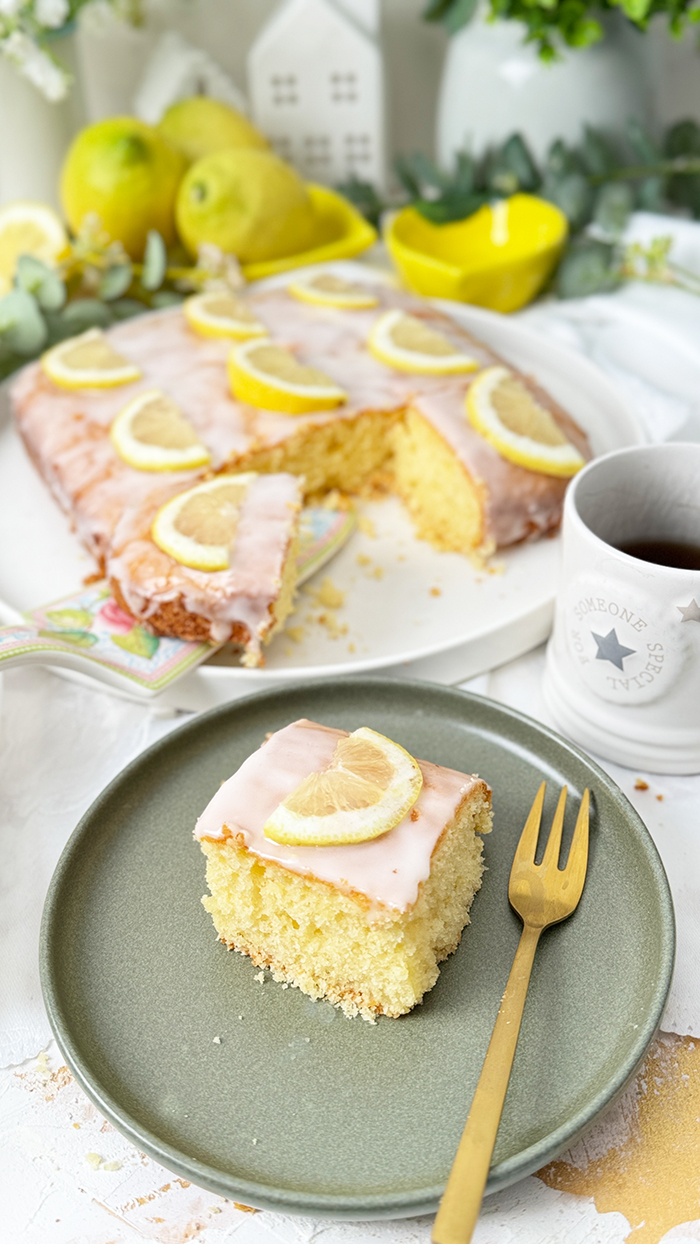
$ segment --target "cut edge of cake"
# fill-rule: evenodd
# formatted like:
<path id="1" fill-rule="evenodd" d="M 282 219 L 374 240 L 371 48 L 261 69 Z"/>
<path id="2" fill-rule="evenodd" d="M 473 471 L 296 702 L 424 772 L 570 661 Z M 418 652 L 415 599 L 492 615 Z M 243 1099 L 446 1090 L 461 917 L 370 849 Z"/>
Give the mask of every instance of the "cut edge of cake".
<path id="1" fill-rule="evenodd" d="M 395 1018 L 414 1008 L 437 981 L 440 963 L 458 947 L 474 897 L 481 885 L 484 867 L 480 834 L 491 832 L 490 789 L 480 779 L 467 791 L 433 849 L 429 877 L 420 883 L 417 900 L 404 911 L 370 903 L 364 894 L 343 891 L 331 883 L 293 871 L 274 860 L 264 859 L 246 847 L 243 834 L 234 834 L 222 841 L 202 838 L 200 844 L 207 858 L 207 883 L 211 893 L 201 901 L 211 915 L 221 943 L 251 958 L 258 967 L 270 969 L 274 980 L 298 987 L 312 998 L 326 998 L 350 1017 L 358 1015 L 373 1022 L 379 1014 Z M 254 932 L 263 920 L 264 934 Z"/>

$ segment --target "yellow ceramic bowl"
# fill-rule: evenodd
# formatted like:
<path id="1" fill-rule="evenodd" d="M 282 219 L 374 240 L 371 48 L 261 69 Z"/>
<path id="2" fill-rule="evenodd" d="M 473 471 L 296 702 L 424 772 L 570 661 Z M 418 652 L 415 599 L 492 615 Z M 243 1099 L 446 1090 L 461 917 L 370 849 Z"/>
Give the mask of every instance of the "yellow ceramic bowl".
<path id="1" fill-rule="evenodd" d="M 308 188 L 317 221 L 317 236 L 313 247 L 305 251 L 274 260 L 243 265 L 243 272 L 248 280 L 256 280 L 303 266 L 351 257 L 370 247 L 377 240 L 377 233 L 346 198 L 325 186 L 309 184 Z"/>
<path id="2" fill-rule="evenodd" d="M 561 254 L 568 232 L 567 220 L 561 211 L 549 202 L 527 194 L 517 194 L 493 206 L 484 206 L 466 220 L 435 226 L 412 207 L 404 209 L 393 218 L 386 232 L 386 245 L 406 285 L 420 294 L 468 302 L 502 312 L 516 311 L 534 298 L 550 276 Z"/>

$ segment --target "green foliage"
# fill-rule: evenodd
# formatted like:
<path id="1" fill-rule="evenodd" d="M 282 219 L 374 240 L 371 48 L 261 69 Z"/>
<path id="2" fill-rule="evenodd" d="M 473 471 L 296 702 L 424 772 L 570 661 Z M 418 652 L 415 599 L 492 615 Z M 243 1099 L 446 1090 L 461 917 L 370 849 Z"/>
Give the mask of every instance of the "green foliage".
<path id="1" fill-rule="evenodd" d="M 700 20 L 700 10 L 692 0 L 584 0 L 490 0 L 491 17 L 521 22 L 526 26 L 525 41 L 536 44 L 541 58 L 546 61 L 557 59 L 562 44 L 575 48 L 587 47 L 601 40 L 605 32 L 600 20 L 600 14 L 618 9 L 638 30 L 646 30 L 652 17 L 658 14 L 667 15 L 670 32 L 679 37 L 688 26 Z M 473 0 L 430 0 L 422 15 L 427 21 L 440 22 L 452 34 L 464 27 L 473 17 L 476 6 Z"/>

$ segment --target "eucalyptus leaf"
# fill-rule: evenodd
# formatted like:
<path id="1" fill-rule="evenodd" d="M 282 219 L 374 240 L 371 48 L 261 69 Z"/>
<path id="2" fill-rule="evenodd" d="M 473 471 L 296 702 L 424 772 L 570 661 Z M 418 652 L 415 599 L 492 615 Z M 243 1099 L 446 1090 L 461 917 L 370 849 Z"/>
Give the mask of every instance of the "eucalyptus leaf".
<path id="1" fill-rule="evenodd" d="M 612 238 L 618 237 L 623 233 L 634 206 L 634 193 L 626 183 L 613 181 L 603 185 L 597 193 L 593 210 L 593 218 L 598 226 Z"/>
<path id="2" fill-rule="evenodd" d="M 422 193 L 420 183 L 413 168 L 412 162 L 410 157 L 404 155 L 400 155 L 395 158 L 394 166 L 397 177 L 408 194 L 412 198 L 420 198 Z"/>
<path id="3" fill-rule="evenodd" d="M 75 335 L 94 327 L 106 327 L 112 323 L 112 316 L 106 304 L 94 298 L 81 298 L 69 303 L 61 313 L 61 325 L 70 329 L 69 335 Z"/>
<path id="4" fill-rule="evenodd" d="M 115 301 L 110 304 L 110 309 L 115 320 L 124 320 L 135 317 L 142 314 L 148 309 L 144 304 L 135 299 L 123 298 Z"/>
<path id="5" fill-rule="evenodd" d="M 35 297 L 40 307 L 45 310 L 58 310 L 64 305 L 66 298 L 66 289 L 64 283 L 56 271 L 33 256 L 21 255 L 17 262 L 15 277 L 16 286 Z"/>
<path id="6" fill-rule="evenodd" d="M 659 150 L 645 128 L 637 118 L 629 118 L 626 125 L 626 130 L 629 141 L 637 157 L 644 163 L 653 164 L 657 163 L 661 157 Z"/>
<path id="7" fill-rule="evenodd" d="M 604 243 L 591 239 L 586 239 L 571 247 L 562 260 L 556 278 L 557 291 L 562 299 L 577 298 L 610 291 L 616 288 L 620 282 L 619 269 L 616 259 L 616 249 L 613 245 Z"/>
<path id="8" fill-rule="evenodd" d="M 700 128 L 694 120 L 684 120 L 671 127 L 666 136 L 664 144 L 664 154 L 670 158 L 700 155 Z M 669 200 L 676 205 L 690 209 L 694 217 L 700 217 L 700 174 L 679 175 L 669 177 L 667 191 Z"/>
<path id="9" fill-rule="evenodd" d="M 158 290 L 164 281 L 167 265 L 167 253 L 164 241 L 160 234 L 155 230 L 149 230 L 145 250 L 141 275 L 141 283 L 144 289 L 151 291 Z"/>
<path id="10" fill-rule="evenodd" d="M 667 178 L 660 176 L 652 176 L 637 182 L 637 206 L 643 210 L 660 213 L 667 210 Z"/>
<path id="11" fill-rule="evenodd" d="M 613 150 L 606 137 L 593 127 L 586 125 L 584 132 L 584 137 L 580 150 L 580 155 L 586 172 L 593 176 L 604 177 L 609 174 L 617 167 L 619 163 Z"/>
<path id="12" fill-rule="evenodd" d="M 172 290 L 163 290 L 154 294 L 151 300 L 151 306 L 156 309 L 161 309 L 181 304 L 184 300 L 185 296 Z"/>
<path id="13" fill-rule="evenodd" d="M 133 277 L 133 269 L 131 263 L 120 263 L 111 266 L 104 271 L 100 279 L 97 292 L 100 299 L 110 301 L 121 297 L 130 287 Z"/>
<path id="14" fill-rule="evenodd" d="M 384 208 L 384 204 L 374 185 L 352 175 L 347 181 L 337 186 L 337 190 L 347 198 L 368 221 L 377 227 L 379 223 L 381 214 Z"/>
<path id="15" fill-rule="evenodd" d="M 31 294 L 21 289 L 15 289 L 0 300 L 0 339 L 6 348 L 10 351 L 23 356 L 31 356 L 37 353 L 45 343 L 48 335 L 46 324 L 36 301 Z"/>
<path id="16" fill-rule="evenodd" d="M 541 180 L 540 174 L 524 138 L 519 133 L 515 133 L 508 138 L 501 148 L 498 155 L 498 160 L 500 164 L 514 174 L 517 180 L 517 187 L 524 192 L 532 192 L 539 187 Z"/>
<path id="17" fill-rule="evenodd" d="M 441 20 L 445 12 L 452 4 L 453 0 L 429 0 L 429 2 L 424 10 L 422 15 L 424 20 L 433 22 Z"/>
<path id="18" fill-rule="evenodd" d="M 590 221 L 594 197 L 592 188 L 587 178 L 579 172 L 572 172 L 553 185 L 546 183 L 543 189 L 544 196 L 557 205 L 567 218 L 572 230 L 577 231 Z"/>

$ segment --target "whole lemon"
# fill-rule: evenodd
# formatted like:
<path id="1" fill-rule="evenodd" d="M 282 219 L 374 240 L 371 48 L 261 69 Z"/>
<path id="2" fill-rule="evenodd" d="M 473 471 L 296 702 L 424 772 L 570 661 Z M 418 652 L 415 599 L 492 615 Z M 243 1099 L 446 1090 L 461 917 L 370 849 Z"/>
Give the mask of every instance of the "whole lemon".
<path id="1" fill-rule="evenodd" d="M 183 158 L 155 129 L 131 117 L 116 117 L 88 126 L 79 133 L 69 149 L 61 172 L 60 191 L 64 211 L 72 229 L 77 232 L 85 215 L 92 212 L 97 213 L 106 231 L 113 239 L 120 240 L 133 260 L 142 258 L 148 230 L 159 230 L 168 246 L 175 241 L 174 203 L 185 166 Z"/>
<path id="2" fill-rule="evenodd" d="M 176 211 L 177 225 L 181 238 L 193 255 L 201 243 L 215 244 L 224 252 L 234 254 L 244 263 L 261 262 L 301 252 L 311 246 L 315 228 L 315 217 L 308 191 L 296 171 L 271 152 L 247 148 L 232 148 L 203 158 L 193 165 L 185 176 L 178 192 Z"/>
<path id="3" fill-rule="evenodd" d="M 157 128 L 170 144 L 181 152 L 189 165 L 205 156 L 230 147 L 249 147 L 268 150 L 267 140 L 242 114 L 220 101 L 203 96 L 197 96 L 177 102 L 166 111 Z"/>

